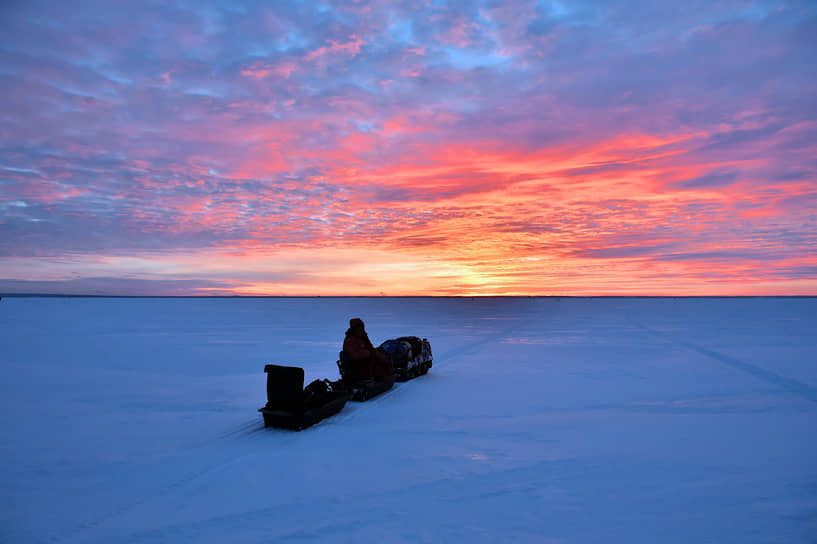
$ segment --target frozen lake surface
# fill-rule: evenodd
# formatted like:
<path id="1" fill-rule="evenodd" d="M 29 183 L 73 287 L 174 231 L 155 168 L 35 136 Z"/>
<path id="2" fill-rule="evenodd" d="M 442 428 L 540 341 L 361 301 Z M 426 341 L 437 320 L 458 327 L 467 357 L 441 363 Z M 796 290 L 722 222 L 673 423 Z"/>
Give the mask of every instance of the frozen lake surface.
<path id="1" fill-rule="evenodd" d="M 344 298 L 188 299 L 4 298 L 0 303 L 0 543 L 285 542 L 815 543 L 817 530 L 817 298 L 561 298 L 435 299 Z M 264 428 L 257 409 L 265 403 L 265 363 L 304 366 L 308 380 L 337 376 L 336 360 L 350 316 L 363 318 L 374 344 L 401 335 L 428 337 L 435 355 L 432 371 L 366 403 L 348 403 L 340 414 L 300 433 Z"/>

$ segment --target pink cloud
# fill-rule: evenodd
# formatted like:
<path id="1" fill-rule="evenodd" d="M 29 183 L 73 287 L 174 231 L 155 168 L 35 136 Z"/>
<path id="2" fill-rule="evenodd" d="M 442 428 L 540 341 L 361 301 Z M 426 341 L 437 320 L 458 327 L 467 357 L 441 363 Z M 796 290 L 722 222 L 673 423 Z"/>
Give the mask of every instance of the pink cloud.
<path id="1" fill-rule="evenodd" d="M 312 51 L 305 55 L 304 60 L 311 61 L 329 55 L 334 55 L 336 54 L 345 56 L 354 57 L 360 53 L 361 46 L 367 44 L 363 40 L 353 35 L 350 41 L 343 43 L 339 43 L 333 40 L 328 40 L 331 45 L 321 47 Z"/>
<path id="2" fill-rule="evenodd" d="M 288 79 L 292 73 L 296 71 L 298 67 L 294 62 L 283 62 L 274 64 L 257 63 L 241 71 L 240 74 L 245 77 L 250 77 L 259 79 L 263 79 L 272 75 L 275 75 L 284 79 Z"/>

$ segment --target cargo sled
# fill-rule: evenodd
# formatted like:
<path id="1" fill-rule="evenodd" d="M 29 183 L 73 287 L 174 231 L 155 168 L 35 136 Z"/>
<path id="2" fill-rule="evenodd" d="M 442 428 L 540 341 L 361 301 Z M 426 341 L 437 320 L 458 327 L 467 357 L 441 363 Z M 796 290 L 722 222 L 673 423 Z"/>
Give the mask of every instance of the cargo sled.
<path id="1" fill-rule="evenodd" d="M 339 412 L 350 398 L 351 393 L 340 381 L 316 380 L 304 388 L 304 372 L 303 368 L 267 364 L 264 369 L 267 374 L 267 405 L 259 409 L 263 417 L 265 426 L 277 427 L 299 431 Z"/>
<path id="2" fill-rule="evenodd" d="M 337 363 L 342 383 L 351 392 L 351 400 L 360 402 L 365 401 L 386 391 L 393 387 L 395 380 L 395 375 L 387 375 L 384 379 L 379 381 L 372 378 L 359 378 L 355 367 L 355 363 L 352 359 L 345 351 L 341 351 Z"/>
<path id="3" fill-rule="evenodd" d="M 432 366 L 433 359 L 430 344 L 426 338 L 421 339 L 415 336 L 406 336 L 384 341 L 377 349 L 385 353 L 394 370 L 395 379 L 402 382 L 427 373 Z"/>

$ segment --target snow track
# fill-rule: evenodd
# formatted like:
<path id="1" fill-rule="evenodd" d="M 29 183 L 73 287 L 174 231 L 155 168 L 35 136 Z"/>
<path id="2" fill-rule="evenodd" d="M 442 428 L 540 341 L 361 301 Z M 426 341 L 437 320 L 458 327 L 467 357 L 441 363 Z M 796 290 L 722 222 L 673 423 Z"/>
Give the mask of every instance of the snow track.
<path id="1" fill-rule="evenodd" d="M 235 431 L 222 434 L 210 442 L 205 463 L 198 467 L 185 471 L 179 476 L 174 477 L 152 489 L 138 498 L 101 515 L 84 521 L 77 525 L 50 535 L 43 541 L 52 543 L 75 542 L 86 542 L 87 534 L 128 514 L 154 502 L 173 494 L 185 496 L 185 489 L 200 480 L 228 466 L 256 453 L 255 449 L 241 449 L 231 448 L 229 452 L 214 455 L 213 445 L 226 443 L 240 437 L 243 447 L 259 442 L 265 429 L 262 422 L 259 426 L 257 421 L 243 425 Z M 190 449 L 190 457 L 194 458 L 201 445 Z M 279 437 L 284 441 L 293 441 L 296 437 Z"/>
<path id="2" fill-rule="evenodd" d="M 797 380 L 777 373 L 761 367 L 682 339 L 677 338 L 644 325 L 636 321 L 631 321 L 638 327 L 657 337 L 661 338 L 676 345 L 684 347 L 730 367 L 774 386 L 779 387 L 791 393 L 796 394 L 812 402 L 817 403 L 817 389 Z"/>

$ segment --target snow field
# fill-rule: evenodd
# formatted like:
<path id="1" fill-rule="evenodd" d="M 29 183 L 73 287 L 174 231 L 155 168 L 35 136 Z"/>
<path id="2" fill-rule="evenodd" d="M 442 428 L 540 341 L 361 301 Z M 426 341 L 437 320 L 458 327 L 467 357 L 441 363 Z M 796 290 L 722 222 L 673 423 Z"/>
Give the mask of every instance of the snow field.
<path id="1" fill-rule="evenodd" d="M 0 388 L 0 542 L 390 542 L 813 542 L 817 531 L 817 343 L 817 298 L 680 299 L 592 298 L 431 299 L 419 298 L 150 299 L 4 298 L 0 304 L 0 343 L 3 347 Z M 340 414 L 300 433 L 264 428 L 258 408 L 266 402 L 264 363 L 303 365 L 309 380 L 337 376 L 335 362 L 349 317 L 363 317 L 373 342 L 411 333 L 431 340 L 435 364 L 428 375 L 409 381 L 366 403 L 349 403 Z"/>

